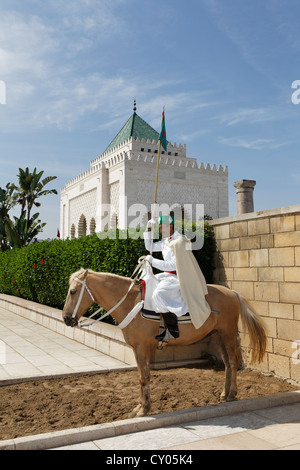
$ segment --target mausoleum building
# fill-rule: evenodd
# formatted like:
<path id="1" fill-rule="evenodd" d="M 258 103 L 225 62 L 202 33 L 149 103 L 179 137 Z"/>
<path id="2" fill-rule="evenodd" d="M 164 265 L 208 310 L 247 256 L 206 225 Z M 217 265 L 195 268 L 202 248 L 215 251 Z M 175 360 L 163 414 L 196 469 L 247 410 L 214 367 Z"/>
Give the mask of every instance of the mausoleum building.
<path id="1" fill-rule="evenodd" d="M 61 191 L 60 210 L 60 233 L 62 238 L 72 238 L 90 234 L 110 228 L 127 228 L 129 219 L 133 217 L 137 209 L 137 204 L 146 206 L 146 217 L 154 200 L 154 196 L 158 151 L 158 141 L 159 133 L 143 120 L 136 112 L 134 107 L 134 112 L 101 155 L 91 161 L 89 169 L 80 175 L 67 182 L 65 186 Z M 167 152 L 161 147 L 158 181 L 157 204 L 167 204 L 172 208 L 179 207 L 184 211 L 186 205 L 204 204 L 204 213 L 210 216 L 214 219 L 228 216 L 228 171 L 227 167 L 198 163 L 196 158 L 186 157 L 186 145 L 167 142 Z"/>

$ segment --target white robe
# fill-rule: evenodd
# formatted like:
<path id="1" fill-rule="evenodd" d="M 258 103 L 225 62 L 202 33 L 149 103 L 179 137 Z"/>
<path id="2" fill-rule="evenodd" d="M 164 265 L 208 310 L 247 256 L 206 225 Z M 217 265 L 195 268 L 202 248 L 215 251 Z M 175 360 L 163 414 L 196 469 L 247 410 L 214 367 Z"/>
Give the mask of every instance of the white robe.
<path id="1" fill-rule="evenodd" d="M 150 252 L 162 252 L 163 260 L 153 258 L 152 266 L 164 272 L 159 274 L 156 276 L 160 281 L 153 293 L 152 304 L 155 312 L 160 313 L 172 312 L 178 317 L 184 315 L 188 312 L 188 308 L 181 295 L 180 291 L 180 287 L 177 275 L 165 272 L 166 271 L 176 271 L 176 259 L 173 251 L 167 242 L 168 239 L 164 239 L 160 241 L 154 242 L 151 247 L 151 232 L 144 232 L 145 247 Z M 182 236 L 177 232 L 175 232 L 170 239 L 174 239 L 179 236 Z"/>

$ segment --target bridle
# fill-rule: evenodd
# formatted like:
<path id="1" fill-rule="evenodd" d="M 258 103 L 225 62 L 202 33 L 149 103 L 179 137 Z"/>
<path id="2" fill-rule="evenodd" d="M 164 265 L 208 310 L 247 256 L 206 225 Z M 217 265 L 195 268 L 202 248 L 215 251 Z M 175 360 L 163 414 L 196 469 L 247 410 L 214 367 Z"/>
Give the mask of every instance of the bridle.
<path id="1" fill-rule="evenodd" d="M 74 310 L 72 316 L 72 318 L 76 319 L 76 317 L 84 292 L 85 288 L 86 289 L 90 296 L 93 302 L 95 302 L 94 296 L 92 294 L 89 288 L 86 283 L 86 279 L 84 279 L 84 281 L 81 280 L 76 277 L 74 280 L 82 285 L 78 299 Z"/>
<path id="2" fill-rule="evenodd" d="M 142 271 L 145 260 L 145 256 L 139 258 L 137 267 L 131 277 L 132 281 L 125 295 L 120 299 L 116 305 L 103 315 L 97 319 L 87 324 L 82 324 L 85 322 L 90 320 L 96 316 L 103 308 L 101 307 L 88 318 L 82 319 L 78 324 L 79 327 L 86 327 L 91 325 L 97 322 L 97 321 L 101 321 L 108 316 L 122 304 L 135 284 L 136 284 Z M 93 302 L 95 302 L 94 296 L 89 288 L 86 283 L 86 278 L 82 281 L 77 277 L 73 280 L 81 284 L 81 288 L 79 296 L 74 310 L 72 316 L 73 319 L 76 319 L 77 312 L 81 303 L 84 292 L 86 289 Z M 127 315 L 123 321 L 117 326 L 122 329 L 126 327 L 140 310 L 142 308 L 144 301 L 141 300 Z M 134 274 L 136 276 L 133 278 Z"/>

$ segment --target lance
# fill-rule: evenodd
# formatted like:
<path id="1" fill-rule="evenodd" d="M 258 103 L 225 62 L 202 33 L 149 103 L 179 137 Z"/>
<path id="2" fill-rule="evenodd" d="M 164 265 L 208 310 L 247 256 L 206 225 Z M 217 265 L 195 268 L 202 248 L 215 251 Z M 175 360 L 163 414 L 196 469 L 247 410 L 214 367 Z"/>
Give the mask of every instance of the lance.
<path id="1" fill-rule="evenodd" d="M 161 132 L 159 136 L 158 145 L 158 156 L 157 161 L 156 176 L 155 187 L 154 200 L 154 204 L 157 204 L 157 196 L 158 178 L 159 169 L 160 157 L 161 148 L 162 142 L 160 141 L 166 142 L 166 135 L 164 121 L 164 116 L 165 108 L 163 108 L 161 124 Z"/>
<path id="2" fill-rule="evenodd" d="M 153 219 L 154 217 L 159 214 L 156 214 L 157 206 L 157 197 L 158 179 L 159 169 L 160 159 L 161 147 L 162 145 L 165 150 L 167 150 L 166 130 L 165 129 L 165 107 L 163 107 L 162 117 L 161 124 L 161 130 L 159 135 L 158 144 L 158 156 L 157 158 L 156 177 L 155 183 L 154 202 L 152 211 L 151 216 Z M 151 254 L 152 256 L 153 240 L 153 229 L 152 227 L 151 242 Z"/>

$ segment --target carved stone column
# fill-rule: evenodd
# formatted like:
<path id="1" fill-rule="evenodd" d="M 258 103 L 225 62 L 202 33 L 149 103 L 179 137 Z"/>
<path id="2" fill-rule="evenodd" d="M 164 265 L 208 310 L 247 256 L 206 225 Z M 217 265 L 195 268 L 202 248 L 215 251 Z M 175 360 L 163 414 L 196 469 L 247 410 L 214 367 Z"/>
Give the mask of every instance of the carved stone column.
<path id="1" fill-rule="evenodd" d="M 237 199 L 237 216 L 245 213 L 254 212 L 254 205 L 253 196 L 254 186 L 256 185 L 256 181 L 252 180 L 240 180 L 233 183 L 236 189 Z"/>

